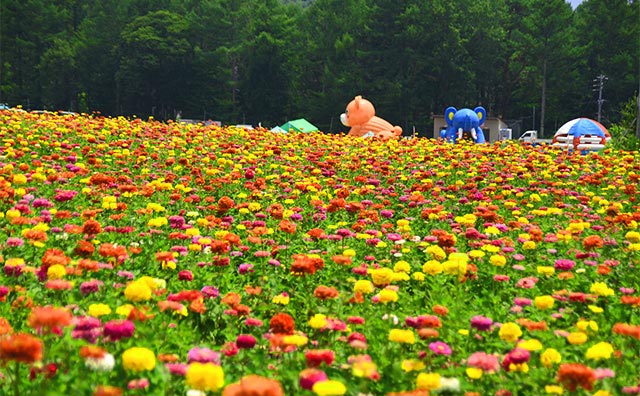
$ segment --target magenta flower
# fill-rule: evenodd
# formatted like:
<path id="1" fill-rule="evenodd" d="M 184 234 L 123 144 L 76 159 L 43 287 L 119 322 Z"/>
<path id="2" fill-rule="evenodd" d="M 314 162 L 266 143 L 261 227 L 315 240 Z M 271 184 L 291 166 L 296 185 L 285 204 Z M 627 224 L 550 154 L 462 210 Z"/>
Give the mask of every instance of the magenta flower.
<path id="1" fill-rule="evenodd" d="M 492 319 L 482 316 L 475 316 L 471 318 L 471 327 L 474 328 L 479 331 L 486 331 L 490 330 L 493 323 Z"/>
<path id="2" fill-rule="evenodd" d="M 249 349 L 253 348 L 256 344 L 256 339 L 253 335 L 245 334 L 241 334 L 237 336 L 236 340 L 236 344 L 238 348 L 243 349 Z"/>
<path id="3" fill-rule="evenodd" d="M 124 338 L 130 338 L 133 334 L 135 330 L 135 326 L 133 322 L 128 320 L 113 320 L 106 323 L 104 327 L 103 334 L 108 340 L 113 341 L 118 341 Z"/>
<path id="4" fill-rule="evenodd" d="M 448 356 L 451 355 L 452 351 L 448 344 L 445 343 L 441 341 L 437 341 L 429 344 L 429 349 L 435 354 L 440 355 L 444 355 Z"/>
<path id="5" fill-rule="evenodd" d="M 313 368 L 309 368 L 301 371 L 299 375 L 299 383 L 302 389 L 311 390 L 316 382 L 323 381 L 328 379 L 327 375 L 321 370 Z"/>
<path id="6" fill-rule="evenodd" d="M 185 376 L 187 371 L 188 365 L 183 363 L 166 363 L 165 366 L 169 370 L 170 374 L 175 375 Z"/>
<path id="7" fill-rule="evenodd" d="M 98 319 L 93 317 L 87 316 L 80 317 L 74 318 L 75 324 L 74 328 L 71 334 L 73 339 L 83 339 L 90 343 L 95 343 L 97 339 L 102 333 L 102 322 Z"/>
<path id="8" fill-rule="evenodd" d="M 213 298 L 215 298 L 219 296 L 219 291 L 216 287 L 212 286 L 204 286 L 201 290 L 201 292 L 204 298 L 208 299 Z"/>

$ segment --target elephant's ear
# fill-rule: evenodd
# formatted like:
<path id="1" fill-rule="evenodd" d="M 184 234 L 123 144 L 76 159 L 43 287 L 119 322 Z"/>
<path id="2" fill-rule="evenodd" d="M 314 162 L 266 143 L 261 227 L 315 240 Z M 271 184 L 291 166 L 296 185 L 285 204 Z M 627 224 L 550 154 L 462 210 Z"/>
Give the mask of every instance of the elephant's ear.
<path id="1" fill-rule="evenodd" d="M 486 120 L 486 111 L 483 107 L 479 106 L 480 107 L 476 107 L 475 110 L 474 110 L 478 117 L 479 121 L 479 125 L 483 125 Z"/>
<path id="2" fill-rule="evenodd" d="M 448 107 L 445 111 L 444 115 L 447 125 L 452 126 L 453 124 L 453 119 L 457 111 L 455 107 Z"/>

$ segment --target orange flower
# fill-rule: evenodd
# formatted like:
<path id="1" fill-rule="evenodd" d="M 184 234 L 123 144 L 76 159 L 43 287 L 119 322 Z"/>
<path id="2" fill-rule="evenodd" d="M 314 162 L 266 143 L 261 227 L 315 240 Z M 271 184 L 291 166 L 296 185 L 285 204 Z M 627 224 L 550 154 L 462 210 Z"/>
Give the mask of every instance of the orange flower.
<path id="1" fill-rule="evenodd" d="M 284 396 L 284 392 L 280 384 L 277 380 L 270 379 L 256 375 L 249 375 L 244 377 L 237 383 L 227 386 L 222 393 L 223 396 Z"/>
<path id="2" fill-rule="evenodd" d="M 271 318 L 269 327 L 271 331 L 275 334 L 293 335 L 295 328 L 295 323 L 293 317 L 285 313 L 278 313 Z"/>
<path id="3" fill-rule="evenodd" d="M 35 307 L 32 311 L 28 319 L 28 325 L 32 328 L 36 329 L 43 328 L 50 330 L 55 328 L 69 326 L 71 323 L 72 314 L 65 308 L 48 307 Z"/>
<path id="4" fill-rule="evenodd" d="M 95 249 L 94 245 L 91 243 L 87 241 L 83 240 L 79 240 L 73 252 L 77 255 L 86 258 L 90 257 L 94 253 Z"/>
<path id="5" fill-rule="evenodd" d="M 573 393 L 579 386 L 587 390 L 592 390 L 596 377 L 594 371 L 590 368 L 582 364 L 576 363 L 569 363 L 565 364 L 560 364 L 557 375 L 557 380 L 567 389 Z"/>
<path id="6" fill-rule="evenodd" d="M 20 362 L 31 364 L 42 359 L 43 347 L 43 343 L 40 339 L 25 333 L 18 333 L 16 334 L 10 335 L 0 340 L 0 359 L 5 360 L 14 360 Z"/>
<path id="7" fill-rule="evenodd" d="M 81 357 L 85 359 L 89 358 L 96 359 L 102 359 L 105 355 L 107 353 L 104 349 L 97 346 L 91 345 L 86 345 L 88 346 L 83 346 L 81 347 L 79 352 Z"/>
<path id="8" fill-rule="evenodd" d="M 418 334 L 421 339 L 437 338 L 439 335 L 439 331 L 432 328 L 422 328 L 418 330 Z"/>
<path id="9" fill-rule="evenodd" d="M 226 305 L 233 308 L 235 305 L 239 304 L 241 300 L 241 296 L 238 294 L 233 292 L 229 292 L 222 298 L 221 302 Z"/>
<path id="10" fill-rule="evenodd" d="M 13 330 L 11 326 L 7 320 L 5 318 L 1 317 L 0 318 L 0 337 L 4 336 L 2 335 L 10 334 L 12 331 Z"/>
<path id="11" fill-rule="evenodd" d="M 296 224 L 288 220 L 282 220 L 279 224 L 278 229 L 288 234 L 293 234 L 295 233 L 297 228 Z"/>
<path id="12" fill-rule="evenodd" d="M 526 318 L 519 318 L 515 321 L 524 327 L 529 331 L 541 330 L 542 331 L 548 330 L 548 327 L 545 321 L 537 322 L 531 320 Z"/>
<path id="13" fill-rule="evenodd" d="M 439 305 L 435 305 L 433 308 L 433 312 L 437 315 L 443 317 L 447 315 L 449 311 L 448 310 L 446 307 Z"/>
<path id="14" fill-rule="evenodd" d="M 45 268 L 49 268 L 51 266 L 58 264 L 64 266 L 68 265 L 71 261 L 71 258 L 66 256 L 62 250 L 55 248 L 46 250 L 42 258 L 42 264 Z"/>
<path id="15" fill-rule="evenodd" d="M 245 286 L 245 291 L 250 295 L 258 295 L 262 293 L 262 288 L 258 286 L 255 287 L 248 285 Z"/>
<path id="16" fill-rule="evenodd" d="M 339 292 L 335 288 L 322 285 L 321 285 L 316 288 L 314 292 L 314 296 L 322 300 L 337 298 L 339 296 Z"/>
<path id="17" fill-rule="evenodd" d="M 82 228 L 82 233 L 86 235 L 96 235 L 102 232 L 101 224 L 97 221 L 93 220 L 87 220 L 84 224 Z"/>
<path id="18" fill-rule="evenodd" d="M 160 362 L 167 363 L 174 363 L 179 361 L 179 356 L 175 354 L 159 354 L 157 357 Z"/>
<path id="19" fill-rule="evenodd" d="M 620 298 L 621 303 L 626 305 L 630 305 L 634 307 L 640 307 L 640 297 L 636 296 L 629 296 L 625 295 Z"/>
<path id="20" fill-rule="evenodd" d="M 309 237 L 315 240 L 324 239 L 327 237 L 327 236 L 322 229 L 318 228 L 313 228 L 306 233 Z"/>
<path id="21" fill-rule="evenodd" d="M 93 396 L 119 396 L 123 395 L 123 392 L 122 388 L 112 386 L 108 386 L 101 385 L 97 386 L 93 394 Z"/>
<path id="22" fill-rule="evenodd" d="M 583 240 L 583 245 L 584 249 L 588 251 L 603 247 L 604 246 L 604 242 L 602 238 L 600 236 L 596 235 L 592 235 L 587 237 Z"/>
<path id="23" fill-rule="evenodd" d="M 193 300 L 189 305 L 189 309 L 193 312 L 197 313 L 202 314 L 206 312 L 206 307 L 204 303 L 204 299 L 202 298 L 198 298 L 200 299 Z"/>
<path id="24" fill-rule="evenodd" d="M 332 259 L 335 263 L 339 265 L 350 266 L 352 263 L 352 258 L 347 256 L 341 255 L 336 255 L 332 257 Z"/>
<path id="25" fill-rule="evenodd" d="M 627 324 L 623 323 L 616 323 L 614 326 L 612 331 L 617 334 L 633 337 L 634 338 L 640 340 L 640 326 Z"/>

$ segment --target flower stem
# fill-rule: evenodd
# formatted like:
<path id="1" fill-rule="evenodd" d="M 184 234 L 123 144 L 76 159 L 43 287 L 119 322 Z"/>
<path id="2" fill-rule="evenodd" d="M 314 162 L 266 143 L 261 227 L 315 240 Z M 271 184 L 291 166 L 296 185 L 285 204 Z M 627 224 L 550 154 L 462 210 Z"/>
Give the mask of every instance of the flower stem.
<path id="1" fill-rule="evenodd" d="M 15 363 L 14 374 L 13 384 L 14 392 L 14 396 L 18 396 L 20 395 L 19 382 L 19 378 L 20 364 L 17 360 Z"/>

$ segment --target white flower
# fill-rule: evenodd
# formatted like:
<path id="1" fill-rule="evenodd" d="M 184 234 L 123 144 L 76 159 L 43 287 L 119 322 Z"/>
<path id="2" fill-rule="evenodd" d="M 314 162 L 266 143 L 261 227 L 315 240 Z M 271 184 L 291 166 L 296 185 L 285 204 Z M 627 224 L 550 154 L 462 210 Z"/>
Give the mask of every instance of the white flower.
<path id="1" fill-rule="evenodd" d="M 440 392 L 460 392 L 460 383 L 459 379 L 455 378 L 440 377 L 440 387 L 435 391 Z"/>
<path id="2" fill-rule="evenodd" d="M 203 391 L 192 389 L 191 389 L 186 392 L 186 396 L 206 396 L 206 395 Z"/>
<path id="3" fill-rule="evenodd" d="M 101 358 L 87 358 L 85 361 L 85 365 L 92 370 L 97 371 L 107 372 L 112 370 L 115 364 L 115 360 L 112 354 L 107 353 Z"/>

